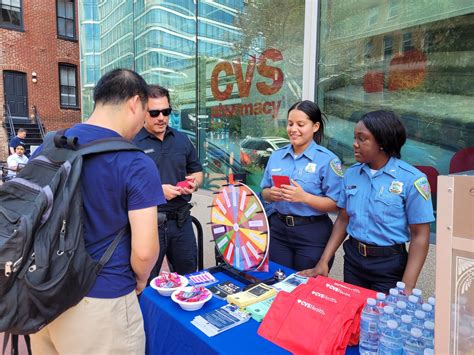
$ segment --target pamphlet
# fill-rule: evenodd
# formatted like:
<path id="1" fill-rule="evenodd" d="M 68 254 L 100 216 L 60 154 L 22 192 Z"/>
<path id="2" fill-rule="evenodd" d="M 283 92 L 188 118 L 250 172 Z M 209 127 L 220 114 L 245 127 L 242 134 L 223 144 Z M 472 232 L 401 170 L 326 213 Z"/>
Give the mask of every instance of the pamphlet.
<path id="1" fill-rule="evenodd" d="M 259 302 L 276 295 L 277 292 L 275 288 L 262 283 L 261 283 L 252 287 L 245 291 L 239 292 L 232 295 L 227 296 L 227 302 L 236 305 L 241 308 L 244 308 L 252 304 Z"/>
<path id="2" fill-rule="evenodd" d="M 191 273 L 184 276 L 189 280 L 190 285 L 195 286 L 206 286 L 217 282 L 218 281 L 212 274 L 207 271 L 200 271 L 192 273 Z"/>
<path id="3" fill-rule="evenodd" d="M 293 273 L 283 280 L 277 283 L 273 284 L 273 287 L 277 289 L 279 291 L 285 291 L 289 293 L 290 293 L 297 287 L 302 284 L 306 284 L 308 280 L 308 277 L 307 277 Z"/>
<path id="4" fill-rule="evenodd" d="M 265 316 L 269 309 L 275 298 L 275 296 L 262 301 L 251 305 L 250 305 L 244 309 L 251 315 L 252 318 L 258 322 L 261 322 Z"/>
<path id="5" fill-rule="evenodd" d="M 190 322 L 195 326 L 210 337 L 214 336 L 220 333 L 243 323 L 250 319 L 250 315 L 244 311 L 242 311 L 236 306 L 227 304 L 219 308 L 196 317 Z"/>
<path id="6" fill-rule="evenodd" d="M 233 282 L 229 281 L 226 281 L 210 287 L 209 288 L 209 289 L 213 294 L 216 297 L 222 300 L 226 300 L 226 296 L 242 291 L 241 287 L 237 286 Z"/>

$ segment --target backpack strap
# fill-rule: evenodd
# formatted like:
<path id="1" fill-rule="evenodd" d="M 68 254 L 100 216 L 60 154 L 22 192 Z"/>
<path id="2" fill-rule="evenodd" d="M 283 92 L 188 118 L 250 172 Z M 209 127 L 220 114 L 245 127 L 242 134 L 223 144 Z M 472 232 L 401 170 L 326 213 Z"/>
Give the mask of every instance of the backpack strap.
<path id="1" fill-rule="evenodd" d="M 144 152 L 135 145 L 129 141 L 121 137 L 110 137 L 102 139 L 96 140 L 89 143 L 79 146 L 78 153 L 83 156 L 85 155 L 117 151 L 137 151 Z"/>
<path id="2" fill-rule="evenodd" d="M 123 228 L 120 231 L 109 246 L 108 247 L 99 261 L 97 267 L 96 272 L 97 276 L 101 271 L 102 269 L 109 260 L 120 242 L 122 238 L 129 229 L 129 225 L 128 225 Z"/>

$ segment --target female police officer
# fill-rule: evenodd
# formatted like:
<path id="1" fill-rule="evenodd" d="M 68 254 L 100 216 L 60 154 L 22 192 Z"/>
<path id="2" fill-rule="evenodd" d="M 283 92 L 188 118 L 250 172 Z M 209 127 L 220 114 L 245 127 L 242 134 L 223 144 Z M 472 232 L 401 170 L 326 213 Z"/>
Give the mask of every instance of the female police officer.
<path id="1" fill-rule="evenodd" d="M 337 211 L 336 202 L 339 196 L 342 178 L 341 162 L 332 152 L 320 145 L 324 130 L 324 124 L 321 113 L 317 105 L 310 101 L 302 101 L 294 104 L 288 111 L 287 131 L 291 144 L 272 153 L 266 168 L 261 184 L 263 197 L 266 201 L 273 202 L 274 212 L 270 218 L 271 226 L 270 259 L 282 265 L 298 270 L 302 270 L 312 266 L 317 262 L 325 247 L 332 230 L 332 223 L 326 212 Z M 272 175 L 284 175 L 291 178 L 291 184 L 287 184 L 277 187 L 272 184 Z"/>
<path id="2" fill-rule="evenodd" d="M 353 145 L 355 158 L 358 162 L 347 170 L 344 177 L 341 194 L 337 204 L 341 209 L 337 219 L 329 242 L 320 260 L 314 268 L 303 272 L 306 276 L 327 275 L 329 271 L 329 262 L 348 233 L 350 238 L 344 243 L 344 280 L 350 283 L 386 293 L 400 280 L 404 281 L 409 292 L 414 287 L 427 255 L 430 230 L 429 225 L 434 219 L 429 185 L 425 176 L 418 170 L 400 159 L 400 151 L 406 140 L 406 132 L 402 123 L 394 113 L 385 111 L 375 111 L 364 115 L 355 127 Z M 408 254 L 404 244 L 410 240 L 410 246 Z"/>

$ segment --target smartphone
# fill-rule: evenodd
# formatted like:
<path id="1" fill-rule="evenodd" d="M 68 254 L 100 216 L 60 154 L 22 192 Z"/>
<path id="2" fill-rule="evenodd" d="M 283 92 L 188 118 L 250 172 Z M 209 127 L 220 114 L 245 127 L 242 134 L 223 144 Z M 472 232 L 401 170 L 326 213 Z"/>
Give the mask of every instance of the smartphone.
<path id="1" fill-rule="evenodd" d="M 291 185 L 290 179 L 289 176 L 283 175 L 272 175 L 272 180 L 275 187 L 281 188 L 282 185 Z"/>
<path id="2" fill-rule="evenodd" d="M 179 181 L 176 185 L 176 187 L 187 188 L 191 188 L 193 187 L 189 184 L 188 180 L 182 180 L 184 181 Z"/>

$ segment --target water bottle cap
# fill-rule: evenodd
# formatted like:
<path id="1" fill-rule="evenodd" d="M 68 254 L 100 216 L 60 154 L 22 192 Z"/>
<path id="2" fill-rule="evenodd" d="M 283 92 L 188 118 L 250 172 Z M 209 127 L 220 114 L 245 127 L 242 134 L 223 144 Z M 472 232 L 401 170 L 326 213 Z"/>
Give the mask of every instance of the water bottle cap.
<path id="1" fill-rule="evenodd" d="M 421 329 L 414 327 L 413 327 L 410 332 L 411 335 L 416 338 L 420 338 L 422 336 L 422 332 Z"/>
<path id="2" fill-rule="evenodd" d="M 428 303 L 432 305 L 434 308 L 435 304 L 435 297 L 429 297 L 428 299 Z"/>
<path id="3" fill-rule="evenodd" d="M 398 309 L 399 308 L 402 309 L 406 309 L 406 306 L 407 308 L 406 302 L 402 301 L 397 301 L 396 305 Z"/>
<path id="4" fill-rule="evenodd" d="M 422 291 L 419 289 L 415 288 L 412 290 L 412 294 L 418 297 L 420 297 L 422 295 Z"/>
<path id="5" fill-rule="evenodd" d="M 394 296 L 398 296 L 398 294 L 399 294 L 397 289 L 393 288 L 389 290 L 390 295 Z"/>
<path id="6" fill-rule="evenodd" d="M 400 281 L 396 283 L 397 288 L 401 289 L 405 289 L 406 286 L 404 282 Z"/>
<path id="7" fill-rule="evenodd" d="M 411 323 L 412 319 L 411 315 L 407 315 L 405 314 L 401 316 L 401 321 L 404 323 Z"/>
<path id="8" fill-rule="evenodd" d="M 384 300 L 386 299 L 386 295 L 384 293 L 380 292 L 379 291 L 376 295 L 377 300 Z"/>
<path id="9" fill-rule="evenodd" d="M 384 310 L 384 313 L 391 314 L 393 314 L 394 311 L 392 306 L 385 306 L 383 310 Z"/>
<path id="10" fill-rule="evenodd" d="M 396 329 L 398 327 L 398 323 L 394 320 L 388 320 L 387 323 L 387 327 L 391 329 Z"/>
<path id="11" fill-rule="evenodd" d="M 426 315 L 424 311 L 418 310 L 416 310 L 415 313 L 414 312 L 416 318 L 421 319 L 425 318 L 425 314 Z"/>
<path id="12" fill-rule="evenodd" d="M 427 303 L 423 303 L 422 306 L 422 310 L 426 312 L 431 312 L 433 308 L 433 306 L 431 304 Z"/>
<path id="13" fill-rule="evenodd" d="M 425 321 L 424 324 L 424 328 L 428 329 L 429 330 L 434 330 L 434 326 L 435 326 L 433 322 L 431 321 Z"/>
<path id="14" fill-rule="evenodd" d="M 425 348 L 424 351 L 424 355 L 434 355 L 434 349 L 430 348 Z"/>
<path id="15" fill-rule="evenodd" d="M 376 300 L 372 298 L 368 298 L 367 300 L 367 304 L 373 306 L 377 305 L 376 304 Z"/>
<path id="16" fill-rule="evenodd" d="M 414 295 L 410 295 L 408 298 L 408 301 L 412 303 L 417 303 L 418 301 L 418 297 Z"/>

